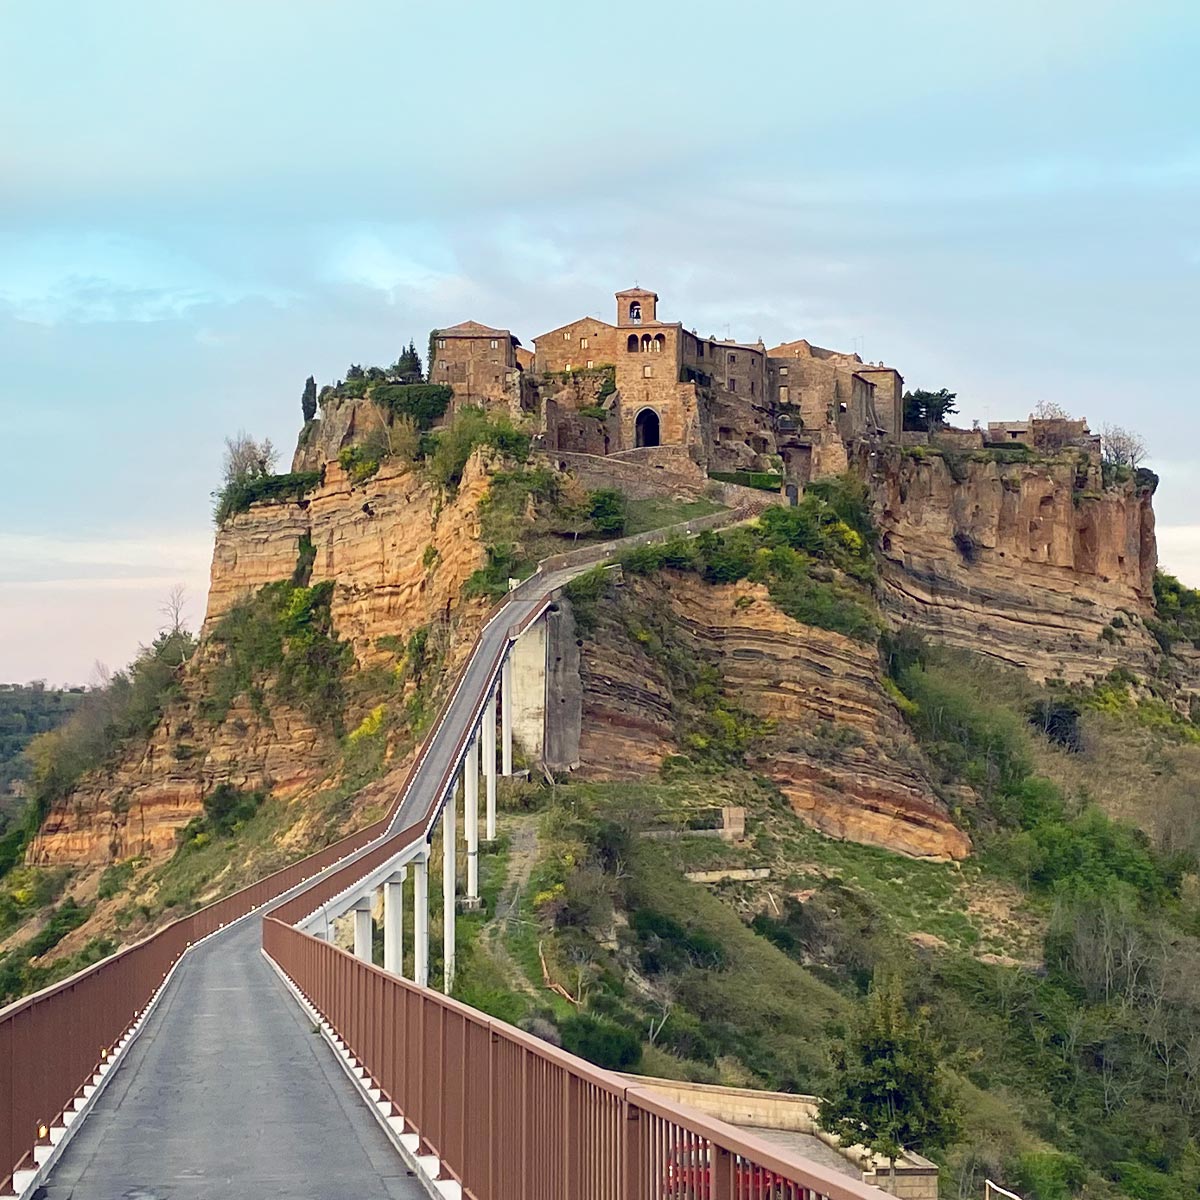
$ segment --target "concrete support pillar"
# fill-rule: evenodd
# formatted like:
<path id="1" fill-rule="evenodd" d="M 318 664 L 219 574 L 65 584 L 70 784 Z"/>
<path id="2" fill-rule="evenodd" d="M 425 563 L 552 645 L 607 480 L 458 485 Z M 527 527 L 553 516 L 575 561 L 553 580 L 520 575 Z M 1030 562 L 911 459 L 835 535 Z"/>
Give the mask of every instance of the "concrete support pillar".
<path id="1" fill-rule="evenodd" d="M 501 774 L 506 777 L 512 776 L 513 770 L 512 741 L 513 723 L 513 697 L 511 651 L 505 657 L 502 668 L 501 723 L 502 723 Z"/>
<path id="2" fill-rule="evenodd" d="M 472 902 L 479 899 L 479 864 L 478 860 L 479 830 L 478 812 L 479 774 L 479 744 L 477 735 L 473 735 L 468 745 L 464 766 L 464 818 L 467 855 L 467 872 L 466 895 Z"/>
<path id="3" fill-rule="evenodd" d="M 496 695 L 494 690 L 489 696 L 484 708 L 482 725 L 483 731 L 483 745 L 482 749 L 486 796 L 486 838 L 490 843 L 496 839 L 496 815 L 497 777 L 496 754 Z"/>
<path id="4" fill-rule="evenodd" d="M 371 897 L 359 900 L 354 909 L 354 953 L 357 958 L 369 963 L 373 961 L 373 924 L 371 910 Z"/>
<path id="5" fill-rule="evenodd" d="M 401 977 L 404 972 L 403 958 L 404 940 L 403 886 L 407 875 L 407 869 L 401 869 L 389 878 L 384 886 L 384 969 Z"/>
<path id="6" fill-rule="evenodd" d="M 453 985 L 455 966 L 456 882 L 456 852 L 457 828 L 456 807 L 457 785 L 451 788 L 442 813 L 443 861 L 443 880 L 444 993 L 449 995 Z"/>
<path id="7" fill-rule="evenodd" d="M 428 864 L 427 853 L 413 862 L 414 946 L 414 980 L 419 986 L 428 987 L 429 936 L 428 921 Z"/>

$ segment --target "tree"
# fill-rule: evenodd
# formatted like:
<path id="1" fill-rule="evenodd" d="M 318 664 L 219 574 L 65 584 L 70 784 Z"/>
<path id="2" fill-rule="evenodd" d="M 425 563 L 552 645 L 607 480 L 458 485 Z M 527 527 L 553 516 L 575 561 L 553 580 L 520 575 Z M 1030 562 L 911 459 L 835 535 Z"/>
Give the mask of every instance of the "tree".
<path id="1" fill-rule="evenodd" d="M 957 411 L 955 402 L 957 394 L 943 389 L 936 392 L 921 390 L 905 393 L 903 398 L 904 404 L 903 426 L 904 430 L 932 432 L 937 428 L 945 426 L 947 416 Z"/>
<path id="2" fill-rule="evenodd" d="M 395 372 L 404 383 L 419 383 L 423 381 L 422 362 L 413 342 L 411 339 L 409 344 L 401 353 L 395 367 Z"/>
<path id="3" fill-rule="evenodd" d="M 1105 425 L 1102 432 L 1102 457 L 1104 462 L 1136 470 L 1146 454 L 1146 446 L 1140 435 L 1135 432 L 1116 425 Z"/>
<path id="4" fill-rule="evenodd" d="M 946 1087 L 926 1024 L 920 1019 L 910 1018 L 906 1010 L 902 985 L 896 976 L 877 977 L 845 1040 L 835 1048 L 833 1083 L 817 1114 L 820 1126 L 849 1145 L 859 1143 L 888 1158 L 894 1175 L 895 1161 L 903 1149 L 936 1150 L 956 1138 L 959 1122 L 957 1103 Z"/>
<path id="5" fill-rule="evenodd" d="M 305 424 L 315 418 L 317 410 L 317 390 L 314 377 L 310 375 L 306 381 L 302 395 L 302 413 Z"/>
<path id="6" fill-rule="evenodd" d="M 223 471 L 223 479 L 226 486 L 244 483 L 252 479 L 273 474 L 277 455 L 269 438 L 258 442 L 242 430 L 233 438 L 226 438 Z"/>
<path id="7" fill-rule="evenodd" d="M 1073 419 L 1068 411 L 1055 400 L 1043 399 L 1038 402 L 1033 410 L 1032 417 L 1038 420 L 1058 420 L 1067 421 Z"/>

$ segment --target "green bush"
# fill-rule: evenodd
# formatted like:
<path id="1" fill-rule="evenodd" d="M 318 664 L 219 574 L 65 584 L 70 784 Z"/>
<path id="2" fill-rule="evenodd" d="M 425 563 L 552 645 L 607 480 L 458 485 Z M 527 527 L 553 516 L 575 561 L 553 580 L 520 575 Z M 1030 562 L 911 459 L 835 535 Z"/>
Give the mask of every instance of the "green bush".
<path id="1" fill-rule="evenodd" d="M 265 585 L 252 597 L 233 606 L 214 627 L 211 643 L 224 651 L 210 678 L 209 690 L 200 703 L 201 713 L 214 725 L 223 722 L 236 696 L 246 694 L 257 711 L 265 711 L 265 684 L 274 676 L 276 696 L 298 707 L 317 723 L 328 723 L 340 734 L 344 675 L 352 661 L 352 650 L 334 635 L 330 610 L 334 584 L 329 580 L 312 587 L 295 586 L 287 580 Z"/>
<path id="2" fill-rule="evenodd" d="M 247 511 L 255 502 L 268 501 L 298 500 L 322 482 L 322 471 L 310 471 L 285 474 L 257 476 L 249 479 L 232 481 L 217 493 L 214 518 L 217 525 L 221 526 L 233 515 Z"/>
<path id="3" fill-rule="evenodd" d="M 735 472 L 709 472 L 709 477 L 715 480 L 766 491 L 778 492 L 783 485 L 783 475 L 774 473 L 743 471 Z"/>
<path id="4" fill-rule="evenodd" d="M 131 880 L 135 869 L 135 861 L 131 859 L 120 863 L 115 863 L 105 868 L 101 875 L 97 889 L 97 896 L 101 899 L 110 899 L 125 890 Z"/>
<path id="5" fill-rule="evenodd" d="M 475 449 L 482 445 L 490 446 L 506 457 L 522 463 L 528 460 L 531 441 L 530 437 L 514 428 L 509 420 L 502 416 L 491 417 L 481 408 L 469 406 L 459 410 L 448 426 L 429 435 L 424 449 L 431 477 L 443 487 L 452 490 L 458 486 L 467 462 Z"/>
<path id="6" fill-rule="evenodd" d="M 486 547 L 487 564 L 470 575 L 464 586 L 464 594 L 468 597 L 481 597 L 499 600 L 509 589 L 509 580 L 520 567 L 513 546 L 506 544 Z"/>
<path id="7" fill-rule="evenodd" d="M 371 400 L 394 418 L 404 416 L 411 418 L 419 430 L 427 430 L 445 414 L 453 397 L 453 388 L 444 385 L 380 383 L 370 391 Z"/>
<path id="8" fill-rule="evenodd" d="M 559 1026 L 564 1049 L 602 1067 L 613 1070 L 628 1071 L 636 1067 L 642 1056 L 642 1046 L 637 1036 L 629 1030 L 611 1021 L 584 1013 L 579 1013 L 563 1019 Z"/>
<path id="9" fill-rule="evenodd" d="M 619 536 L 624 532 L 627 519 L 627 502 L 624 494 L 614 489 L 600 489 L 589 494 L 588 516 L 596 533 L 603 536 L 614 537 Z"/>
<path id="10" fill-rule="evenodd" d="M 370 449 L 360 444 L 342 448 L 338 456 L 339 463 L 354 484 L 361 484 L 378 472 L 381 462 L 380 457 Z"/>

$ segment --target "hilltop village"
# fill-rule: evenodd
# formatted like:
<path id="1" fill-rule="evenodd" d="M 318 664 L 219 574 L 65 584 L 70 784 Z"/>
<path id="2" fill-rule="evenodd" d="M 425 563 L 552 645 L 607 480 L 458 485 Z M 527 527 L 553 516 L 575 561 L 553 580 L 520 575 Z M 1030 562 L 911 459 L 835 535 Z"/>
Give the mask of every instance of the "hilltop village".
<path id="1" fill-rule="evenodd" d="M 904 379 L 898 368 L 796 339 L 774 346 L 701 336 L 678 321 L 661 321 L 657 293 L 637 287 L 615 293 L 615 325 L 591 316 L 577 319 L 535 337 L 530 352 L 509 329 L 492 327 L 470 320 L 434 332 L 430 338 L 428 380 L 454 389 L 454 406 L 508 407 L 514 417 L 535 415 L 540 421 L 539 447 L 547 451 L 647 461 L 715 474 L 745 472 L 775 474 L 794 487 L 847 470 L 849 447 L 856 442 L 920 444 L 929 440 L 928 432 L 904 430 Z M 986 429 L 939 430 L 938 438 L 963 451 L 1016 442 L 1034 450 L 1078 448 L 1098 465 L 1101 446 L 1084 421 L 1032 420 L 990 423 Z"/>

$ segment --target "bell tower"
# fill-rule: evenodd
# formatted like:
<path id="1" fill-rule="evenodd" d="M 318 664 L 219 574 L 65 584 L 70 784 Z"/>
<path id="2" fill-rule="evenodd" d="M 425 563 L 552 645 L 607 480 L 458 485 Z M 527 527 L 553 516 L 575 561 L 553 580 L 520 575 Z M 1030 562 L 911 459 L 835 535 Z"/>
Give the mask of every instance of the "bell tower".
<path id="1" fill-rule="evenodd" d="M 657 323 L 656 308 L 658 300 L 657 293 L 636 287 L 616 293 L 617 311 L 617 323 L 619 327 L 626 327 Z"/>

